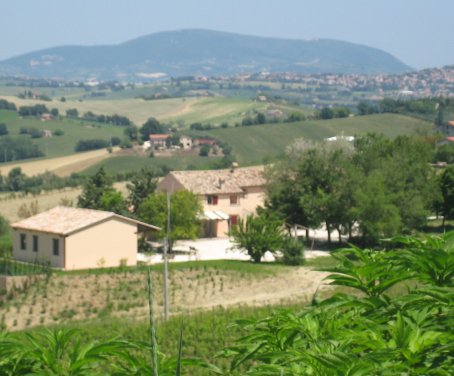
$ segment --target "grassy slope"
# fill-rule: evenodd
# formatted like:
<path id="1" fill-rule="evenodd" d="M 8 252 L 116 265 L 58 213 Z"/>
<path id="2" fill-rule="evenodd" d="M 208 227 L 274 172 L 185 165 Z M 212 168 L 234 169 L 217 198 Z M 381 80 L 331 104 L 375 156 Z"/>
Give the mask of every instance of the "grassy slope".
<path id="1" fill-rule="evenodd" d="M 328 137 L 339 135 L 359 135 L 371 132 L 383 133 L 391 138 L 401 134 L 411 134 L 417 132 L 429 132 L 432 128 L 432 123 L 402 115 L 384 114 L 368 116 L 318 121 L 308 121 L 296 123 L 276 124 L 235 128 L 219 129 L 200 132 L 193 132 L 194 135 L 209 135 L 226 142 L 233 148 L 233 153 L 240 163 L 260 163 L 266 158 L 275 157 L 283 153 L 286 146 L 292 143 L 295 139 L 302 138 L 314 140 L 321 140 Z"/>
<path id="2" fill-rule="evenodd" d="M 321 140 L 327 137 L 343 134 L 348 135 L 358 135 L 370 132 L 383 133 L 391 138 L 401 134 L 413 134 L 417 132 L 429 132 L 432 128 L 432 123 L 402 115 L 383 114 L 364 117 L 357 117 L 324 121 L 308 121 L 297 123 L 273 124 L 268 125 L 220 129 L 215 129 L 208 131 L 193 131 L 187 132 L 194 136 L 212 136 L 232 146 L 234 155 L 241 164 L 252 164 L 261 163 L 266 159 L 271 159 L 283 154 L 286 146 L 292 143 L 295 139 L 302 138 L 313 140 Z M 194 157 L 176 158 L 170 158 L 158 157 L 153 159 L 137 157 L 116 157 L 100 162 L 85 172 L 92 173 L 102 165 L 108 170 L 119 172 L 137 170 L 145 166 L 160 166 L 165 165 L 172 169 L 183 169 L 194 166 L 201 167 L 207 167 L 213 159 Z"/>
<path id="3" fill-rule="evenodd" d="M 196 156 L 155 157 L 150 158 L 135 156 L 121 156 L 117 157 L 113 157 L 102 161 L 83 171 L 83 173 L 92 174 L 98 170 L 102 165 L 108 173 L 113 173 L 137 171 L 144 167 L 161 167 L 165 166 L 172 170 L 180 170 L 209 167 L 208 166 L 220 158 L 207 158 Z"/>
<path id="4" fill-rule="evenodd" d="M 66 155 L 73 154 L 75 146 L 79 140 L 92 139 L 102 139 L 107 140 L 114 136 L 122 138 L 124 129 L 121 127 L 110 125 L 102 125 L 92 126 L 91 123 L 63 118 L 45 122 L 35 118 L 21 118 L 14 112 L 10 111 L 0 110 L 0 122 L 6 123 L 9 131 L 9 136 L 18 136 L 21 127 L 34 127 L 42 130 L 47 129 L 53 131 L 60 129 L 64 131 L 64 135 L 47 138 L 32 139 L 33 143 L 37 144 L 47 157 L 56 157 Z"/>

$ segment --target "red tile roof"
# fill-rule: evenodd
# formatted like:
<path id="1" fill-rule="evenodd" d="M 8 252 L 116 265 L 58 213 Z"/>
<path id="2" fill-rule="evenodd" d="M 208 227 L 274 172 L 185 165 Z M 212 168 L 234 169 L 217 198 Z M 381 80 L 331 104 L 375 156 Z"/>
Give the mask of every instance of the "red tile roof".
<path id="1" fill-rule="evenodd" d="M 171 136 L 168 134 L 150 134 L 149 137 L 150 140 L 165 140 Z"/>

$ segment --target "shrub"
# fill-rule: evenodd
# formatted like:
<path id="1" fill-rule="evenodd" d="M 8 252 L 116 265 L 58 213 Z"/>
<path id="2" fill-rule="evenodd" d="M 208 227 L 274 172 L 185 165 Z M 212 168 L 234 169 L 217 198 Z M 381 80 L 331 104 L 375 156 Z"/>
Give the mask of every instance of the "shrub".
<path id="1" fill-rule="evenodd" d="M 8 134 L 8 130 L 6 124 L 4 123 L 0 123 L 0 136 L 6 135 Z"/>
<path id="2" fill-rule="evenodd" d="M 55 130 L 53 134 L 56 136 L 60 136 L 64 135 L 64 131 L 60 129 L 56 129 L 58 130 Z"/>
<path id="3" fill-rule="evenodd" d="M 297 239 L 290 237 L 285 239 L 282 250 L 282 262 L 287 265 L 301 265 L 305 262 L 304 255 L 304 247 L 302 243 Z"/>

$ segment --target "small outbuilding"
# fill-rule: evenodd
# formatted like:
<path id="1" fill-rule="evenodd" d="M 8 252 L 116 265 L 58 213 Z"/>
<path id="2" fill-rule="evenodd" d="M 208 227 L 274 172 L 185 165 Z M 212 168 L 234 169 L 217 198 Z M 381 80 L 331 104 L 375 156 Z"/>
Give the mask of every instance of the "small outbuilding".
<path id="1" fill-rule="evenodd" d="M 135 266 L 137 262 L 137 254 L 138 234 L 142 232 L 149 232 L 160 231 L 158 227 L 110 212 L 97 210 L 59 206 L 50 210 L 12 224 L 13 232 L 13 258 L 19 261 L 34 263 L 47 263 L 52 267 L 68 270 L 85 269 L 105 267 L 117 267 L 121 265 Z"/>

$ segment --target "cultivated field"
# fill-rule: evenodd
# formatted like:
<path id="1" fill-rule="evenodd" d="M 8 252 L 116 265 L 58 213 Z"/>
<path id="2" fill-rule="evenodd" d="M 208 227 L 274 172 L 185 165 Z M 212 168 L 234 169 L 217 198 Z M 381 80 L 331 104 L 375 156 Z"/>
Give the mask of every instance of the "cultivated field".
<path id="1" fill-rule="evenodd" d="M 20 219 L 18 215 L 18 209 L 22 206 L 30 207 L 32 205 L 37 205 L 39 212 L 45 211 L 61 204 L 71 204 L 75 205 L 77 202 L 77 198 L 81 192 L 81 188 L 66 188 L 61 190 L 45 191 L 38 195 L 27 194 L 27 195 L 8 193 L 0 194 L 0 214 L 4 217 L 11 223 L 12 223 Z M 119 190 L 125 194 L 127 190 L 126 187 L 126 183 L 115 183 L 114 185 L 115 189 Z"/>
<path id="2" fill-rule="evenodd" d="M 307 113 L 312 111 L 298 107 L 257 102 L 249 99 L 217 97 L 187 98 L 176 98 L 157 100 L 145 100 L 138 98 L 106 99 L 89 99 L 81 101 L 68 98 L 65 103 L 57 99 L 47 102 L 37 100 L 23 99 L 13 96 L 3 96 L 3 98 L 20 106 L 43 103 L 49 108 L 57 107 L 63 115 L 67 109 L 77 108 L 80 114 L 90 111 L 96 114 L 116 114 L 127 116 L 137 125 L 141 125 L 150 117 L 154 117 L 164 122 L 173 122 L 177 127 L 180 123 L 188 126 L 194 122 L 220 124 L 225 121 L 230 123 L 241 122 L 245 115 L 257 111 L 263 111 L 268 108 L 279 109 L 286 111 L 298 111 Z"/>
<path id="3" fill-rule="evenodd" d="M 106 273 L 89 272 L 54 274 L 48 281 L 44 280 L 34 283 L 30 288 L 7 301 L 0 309 L 0 322 L 2 318 L 8 329 L 17 330 L 39 325 L 49 325 L 69 322 L 75 320 L 86 320 L 99 318 L 120 317 L 126 319 L 145 320 L 148 315 L 146 281 L 145 270 L 123 270 L 119 269 Z M 287 267 L 280 265 L 255 265 L 248 262 L 217 261 L 215 262 L 200 262 L 177 264 L 171 264 L 169 300 L 172 314 L 185 313 L 196 310 L 206 310 L 221 306 L 230 307 L 245 304 L 252 306 L 258 306 L 288 302 L 308 302 L 316 290 L 322 285 L 326 273 L 314 271 L 307 267 Z M 163 315 L 163 291 L 162 266 L 154 266 L 153 270 L 155 291 L 155 309 L 158 316 Z"/>
<path id="4" fill-rule="evenodd" d="M 106 149 L 102 149 L 86 152 L 77 153 L 70 155 L 54 158 L 34 160 L 30 161 L 24 160 L 21 162 L 14 163 L 0 164 L 0 174 L 6 175 L 14 168 L 18 167 L 22 169 L 22 172 L 29 176 L 31 176 L 43 173 L 47 171 L 52 172 L 59 176 L 68 176 L 74 173 L 80 172 L 97 163 L 105 159 L 113 157 L 119 150 L 119 148 L 114 148 L 111 154 Z"/>

